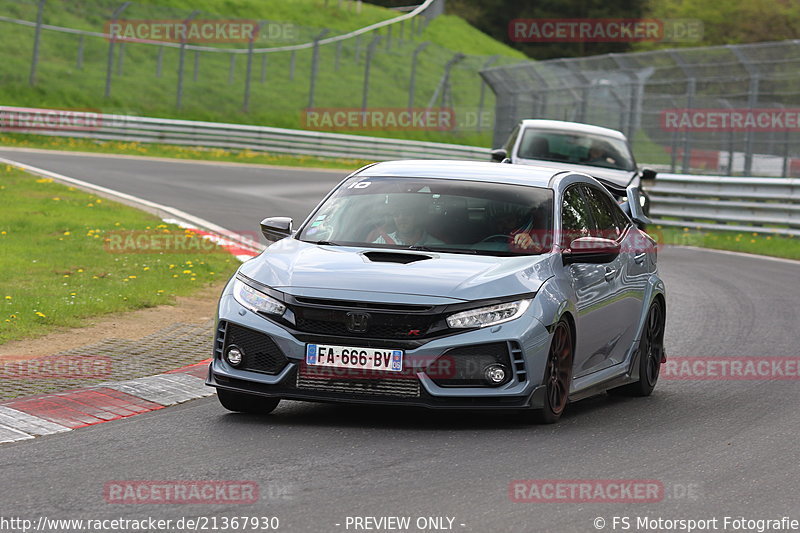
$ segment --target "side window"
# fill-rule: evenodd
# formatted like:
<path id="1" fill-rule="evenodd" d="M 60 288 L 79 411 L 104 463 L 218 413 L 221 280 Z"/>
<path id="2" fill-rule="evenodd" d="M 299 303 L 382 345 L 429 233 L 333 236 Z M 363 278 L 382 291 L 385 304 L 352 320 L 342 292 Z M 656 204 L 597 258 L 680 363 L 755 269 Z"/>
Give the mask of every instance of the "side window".
<path id="1" fill-rule="evenodd" d="M 512 157 L 512 151 L 520 129 L 519 125 L 515 127 L 515 128 L 510 135 L 506 143 L 503 147 L 506 152 L 508 157 Z"/>
<path id="2" fill-rule="evenodd" d="M 562 247 L 569 247 L 570 243 L 576 238 L 590 236 L 594 228 L 591 217 L 589 213 L 589 208 L 583 195 L 580 190 L 581 186 L 574 186 L 567 189 L 564 194 L 561 210 L 562 226 L 562 232 L 561 241 Z"/>
<path id="3" fill-rule="evenodd" d="M 625 226 L 620 224 L 618 215 L 622 215 L 620 209 L 610 197 L 602 191 L 594 187 L 589 186 L 584 188 L 596 226 L 596 230 L 592 232 L 592 236 L 605 238 L 615 240 L 619 238 L 624 230 Z"/>

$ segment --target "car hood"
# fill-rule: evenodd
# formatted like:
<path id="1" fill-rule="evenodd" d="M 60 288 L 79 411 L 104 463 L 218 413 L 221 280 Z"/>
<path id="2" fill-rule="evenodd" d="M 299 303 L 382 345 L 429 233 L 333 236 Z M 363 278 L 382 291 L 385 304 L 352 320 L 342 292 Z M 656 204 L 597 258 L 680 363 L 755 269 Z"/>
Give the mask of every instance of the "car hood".
<path id="1" fill-rule="evenodd" d="M 552 275 L 552 255 L 505 257 L 379 249 L 364 247 L 322 246 L 288 238 L 271 245 L 259 256 L 240 266 L 240 273 L 258 282 L 290 294 L 346 299 L 352 299 L 354 294 L 379 293 L 410 296 L 417 302 L 420 296 L 440 298 L 456 301 L 468 301 L 534 292 Z M 405 264 L 370 260 L 363 253 L 372 251 L 422 254 L 431 258 Z"/>
<path id="2" fill-rule="evenodd" d="M 568 170 L 587 174 L 593 177 L 607 180 L 624 188 L 628 185 L 631 179 L 636 173 L 636 171 L 630 171 L 611 169 L 587 165 L 583 165 L 548 161 L 543 161 L 527 159 L 519 159 L 514 163 L 526 165 Z"/>

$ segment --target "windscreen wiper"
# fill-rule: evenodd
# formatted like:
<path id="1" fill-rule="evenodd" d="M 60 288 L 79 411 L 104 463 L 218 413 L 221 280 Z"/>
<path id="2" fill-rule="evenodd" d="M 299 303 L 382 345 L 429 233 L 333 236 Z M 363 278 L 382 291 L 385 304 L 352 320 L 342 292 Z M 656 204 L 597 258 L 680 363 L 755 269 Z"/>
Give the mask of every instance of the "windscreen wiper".
<path id="1" fill-rule="evenodd" d="M 450 248 L 434 247 L 421 245 L 419 246 L 409 246 L 406 248 L 410 250 L 448 253 L 477 254 L 477 250 L 471 249 L 458 249 Z"/>

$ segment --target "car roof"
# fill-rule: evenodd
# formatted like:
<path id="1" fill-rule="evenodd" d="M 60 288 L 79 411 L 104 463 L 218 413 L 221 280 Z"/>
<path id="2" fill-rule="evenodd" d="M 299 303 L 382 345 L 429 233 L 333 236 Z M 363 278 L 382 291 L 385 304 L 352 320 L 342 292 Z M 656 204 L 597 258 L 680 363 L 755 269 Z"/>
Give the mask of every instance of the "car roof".
<path id="1" fill-rule="evenodd" d="M 486 162 L 451 160 L 400 160 L 396 161 L 380 162 L 361 169 L 356 175 L 366 177 L 370 176 L 397 177 L 430 178 L 513 184 L 549 188 L 549 182 L 554 175 L 564 173 L 564 169 Z"/>
<path id="2" fill-rule="evenodd" d="M 623 141 L 627 139 L 624 134 L 617 130 L 588 124 L 572 122 L 540 119 L 525 119 L 520 122 L 522 128 L 532 128 L 554 130 L 569 132 L 592 134 L 615 138 Z"/>

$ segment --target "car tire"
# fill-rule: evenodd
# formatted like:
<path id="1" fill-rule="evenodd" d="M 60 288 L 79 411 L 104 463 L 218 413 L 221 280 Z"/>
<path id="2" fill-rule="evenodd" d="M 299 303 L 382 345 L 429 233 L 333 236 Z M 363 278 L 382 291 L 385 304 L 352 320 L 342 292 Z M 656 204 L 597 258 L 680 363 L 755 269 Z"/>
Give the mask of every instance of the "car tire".
<path id="1" fill-rule="evenodd" d="M 561 418 L 569 400 L 569 390 L 572 378 L 572 370 L 574 355 L 574 351 L 571 328 L 567 320 L 562 318 L 554 328 L 543 381 L 545 388 L 543 407 L 532 412 L 531 421 L 538 424 L 551 424 L 556 422 Z"/>
<path id="2" fill-rule="evenodd" d="M 635 382 L 609 390 L 609 394 L 624 396 L 645 397 L 651 394 L 657 383 L 660 372 L 660 368 L 664 352 L 663 342 L 665 326 L 665 318 L 664 307 L 660 300 L 656 298 L 650 306 L 642 334 L 639 347 L 639 379 Z"/>
<path id="3" fill-rule="evenodd" d="M 272 412 L 279 404 L 281 398 L 267 397 L 241 393 L 221 389 L 217 389 L 217 396 L 222 406 L 230 411 L 237 412 L 259 414 L 267 414 Z"/>

